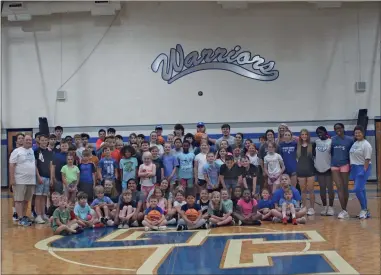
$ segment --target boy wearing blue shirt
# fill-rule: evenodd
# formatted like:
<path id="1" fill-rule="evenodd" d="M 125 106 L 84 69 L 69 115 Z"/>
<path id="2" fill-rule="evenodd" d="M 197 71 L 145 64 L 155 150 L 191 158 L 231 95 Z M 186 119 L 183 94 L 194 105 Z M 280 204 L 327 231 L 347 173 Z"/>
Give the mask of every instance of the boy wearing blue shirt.
<path id="1" fill-rule="evenodd" d="M 183 151 L 178 155 L 179 167 L 179 171 L 178 176 L 180 180 L 181 185 L 190 192 L 194 192 L 193 179 L 193 163 L 195 156 L 193 153 L 189 152 L 190 144 L 188 141 L 184 141 L 183 144 Z"/>
<path id="2" fill-rule="evenodd" d="M 106 178 L 111 178 L 109 179 L 115 180 L 118 176 L 118 166 L 116 160 L 111 157 L 111 151 L 110 147 L 106 146 L 102 149 L 105 155 L 105 157 L 100 160 L 98 166 L 98 176 L 101 182 Z"/>
<path id="3" fill-rule="evenodd" d="M 209 152 L 206 157 L 207 158 L 207 162 L 203 167 L 203 172 L 205 180 L 207 184 L 207 188 L 209 193 L 211 193 L 214 191 L 220 191 L 219 184 L 219 172 L 220 168 L 218 164 L 215 161 L 215 156 L 213 152 Z"/>

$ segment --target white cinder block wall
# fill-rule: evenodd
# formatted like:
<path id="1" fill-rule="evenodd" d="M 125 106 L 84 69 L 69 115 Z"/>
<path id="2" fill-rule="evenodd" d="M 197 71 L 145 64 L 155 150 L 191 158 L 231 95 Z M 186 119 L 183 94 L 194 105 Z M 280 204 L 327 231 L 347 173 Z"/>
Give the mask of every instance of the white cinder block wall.
<path id="1" fill-rule="evenodd" d="M 110 125 L 139 125 L 205 122 L 242 122 L 297 121 L 335 119 L 354 119 L 359 108 L 368 108 L 370 118 L 380 114 L 380 58 L 379 49 L 380 11 L 378 3 L 344 3 L 343 7 L 335 9 L 318 9 L 313 5 L 305 3 L 273 4 L 269 5 L 253 4 L 246 10 L 224 10 L 217 3 L 183 2 L 150 2 L 136 3 L 127 2 L 123 7 L 120 17 L 106 34 L 107 27 L 113 17 L 98 17 L 87 14 L 66 14 L 34 18 L 39 25 L 50 25 L 50 31 L 24 32 L 17 23 L 3 23 L 2 36 L 2 128 L 36 127 L 37 118 L 43 116 L 48 117 L 50 125 L 61 125 L 66 127 Z M 167 53 L 178 43 L 182 45 L 186 54 L 204 49 L 221 47 L 230 49 L 237 45 L 274 63 L 280 77 L 273 82 L 261 82 L 224 71 L 201 71 L 186 76 L 169 85 L 161 79 L 161 74 L 151 71 L 151 64 L 160 53 Z M 366 93 L 354 93 L 355 82 L 360 80 L 361 73 L 361 80 L 367 82 Z M 67 81 L 61 89 L 67 91 L 67 101 L 56 102 L 56 90 Z M 105 37 L 78 72 L 73 75 L 105 33 Z M 203 91 L 204 96 L 198 96 L 198 91 Z"/>

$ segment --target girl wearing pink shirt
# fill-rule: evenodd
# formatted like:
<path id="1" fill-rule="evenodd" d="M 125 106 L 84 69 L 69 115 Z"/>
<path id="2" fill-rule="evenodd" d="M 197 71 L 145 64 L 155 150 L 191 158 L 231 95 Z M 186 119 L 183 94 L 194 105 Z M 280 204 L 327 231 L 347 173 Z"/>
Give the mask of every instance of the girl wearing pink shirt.
<path id="1" fill-rule="evenodd" d="M 261 221 L 260 220 L 262 215 L 257 211 L 257 201 L 251 197 L 251 193 L 249 189 L 245 189 L 243 193 L 242 198 L 238 200 L 238 201 L 235 212 L 233 212 L 233 217 L 238 220 L 238 224 L 241 225 L 261 225 Z"/>

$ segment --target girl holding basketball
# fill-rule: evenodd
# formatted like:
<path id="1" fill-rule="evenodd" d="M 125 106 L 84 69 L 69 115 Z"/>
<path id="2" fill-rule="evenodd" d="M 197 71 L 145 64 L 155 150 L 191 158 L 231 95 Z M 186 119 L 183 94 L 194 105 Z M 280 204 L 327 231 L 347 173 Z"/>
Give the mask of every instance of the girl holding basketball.
<path id="1" fill-rule="evenodd" d="M 209 220 L 213 228 L 214 227 L 221 226 L 230 224 L 232 221 L 231 211 L 228 210 L 222 202 L 220 193 L 218 191 L 214 191 L 212 194 L 212 198 L 208 208 L 208 213 L 210 216 Z"/>
<path id="2" fill-rule="evenodd" d="M 166 230 L 166 225 L 167 223 L 165 217 L 164 212 L 158 205 L 158 200 L 155 196 L 151 196 L 149 200 L 149 207 L 145 210 L 144 215 L 144 219 L 142 222 L 143 226 L 145 226 L 145 231 L 155 230 L 159 230 L 161 231 Z"/>

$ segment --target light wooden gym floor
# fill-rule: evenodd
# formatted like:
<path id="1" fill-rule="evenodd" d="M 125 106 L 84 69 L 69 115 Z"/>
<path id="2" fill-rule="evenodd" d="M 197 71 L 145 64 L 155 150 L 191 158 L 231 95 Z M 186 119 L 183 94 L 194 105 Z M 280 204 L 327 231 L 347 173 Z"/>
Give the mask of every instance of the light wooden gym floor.
<path id="1" fill-rule="evenodd" d="M 259 227 L 225 227 L 208 230 L 175 232 L 177 231 L 146 233 L 140 229 L 125 230 L 112 228 L 87 230 L 82 234 L 68 237 L 53 236 L 50 227 L 46 225 L 33 225 L 27 228 L 14 224 L 11 215 L 11 201 L 7 192 L 3 192 L 1 201 L 2 213 L 1 219 L 2 223 L 2 274 L 153 274 L 317 274 L 380 274 L 380 198 L 375 185 L 368 185 L 368 202 L 372 217 L 362 222 L 354 217 L 359 211 L 359 203 L 351 193 L 348 209 L 353 218 L 347 220 L 339 220 L 333 217 L 320 217 L 321 206 L 317 204 L 315 209 L 317 213 L 315 217 L 309 217 L 306 225 L 276 224 L 265 222 Z M 335 211 L 339 210 L 339 203 L 335 199 Z M 317 203 L 320 201 L 316 192 Z"/>

